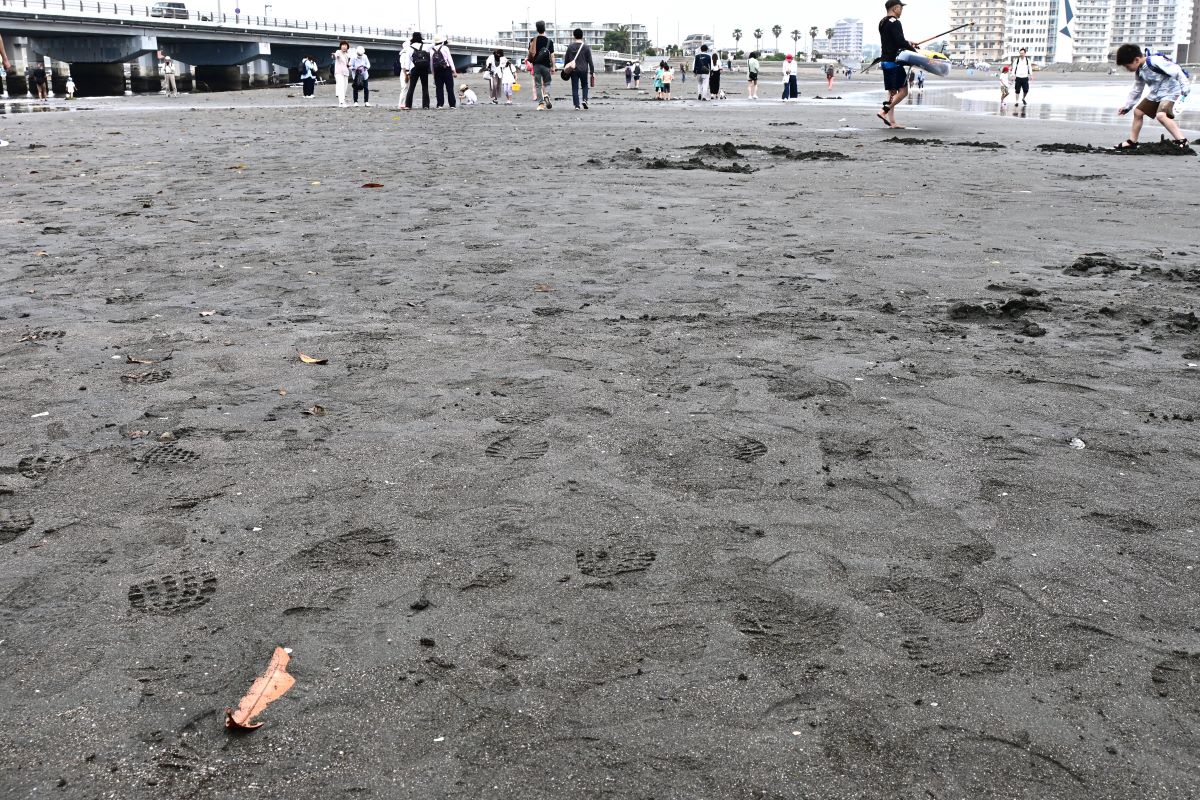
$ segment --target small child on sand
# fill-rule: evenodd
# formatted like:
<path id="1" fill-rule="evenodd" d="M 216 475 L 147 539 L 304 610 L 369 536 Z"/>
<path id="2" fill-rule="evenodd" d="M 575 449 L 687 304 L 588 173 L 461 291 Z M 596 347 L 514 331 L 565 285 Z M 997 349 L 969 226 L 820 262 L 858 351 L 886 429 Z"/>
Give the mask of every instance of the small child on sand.
<path id="1" fill-rule="evenodd" d="M 1000 107 L 1002 110 L 1005 106 L 1007 98 L 1011 91 L 1011 85 L 1009 75 L 1009 66 L 1005 64 L 998 76 L 1000 87 Z"/>
<path id="2" fill-rule="evenodd" d="M 465 106 L 473 106 L 478 104 L 477 94 L 465 84 L 460 84 L 458 92 L 460 102 Z"/>
<path id="3" fill-rule="evenodd" d="M 72 77 L 68 75 L 65 86 L 67 99 L 74 99 L 75 97 L 76 86 Z"/>
<path id="4" fill-rule="evenodd" d="M 1117 113 L 1122 116 L 1133 110 L 1134 114 L 1130 137 L 1115 149 L 1134 149 L 1138 147 L 1138 141 L 1145 116 L 1152 116 L 1165 128 L 1175 144 L 1182 149 L 1187 148 L 1189 144 L 1174 119 L 1175 104 L 1188 95 L 1190 88 L 1190 79 L 1180 66 L 1164 56 L 1145 54 L 1137 44 L 1123 44 L 1117 49 L 1116 58 L 1117 65 L 1136 74 L 1135 84 L 1125 104 Z M 1142 97 L 1148 85 L 1149 91 Z"/>

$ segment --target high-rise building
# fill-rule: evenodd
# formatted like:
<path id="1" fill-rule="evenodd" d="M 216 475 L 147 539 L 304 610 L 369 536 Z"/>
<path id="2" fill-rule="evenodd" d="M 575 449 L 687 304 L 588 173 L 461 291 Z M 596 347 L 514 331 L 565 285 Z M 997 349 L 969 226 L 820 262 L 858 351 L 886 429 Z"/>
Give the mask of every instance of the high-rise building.
<path id="1" fill-rule="evenodd" d="M 950 28 L 974 22 L 973 26 L 953 32 L 948 36 L 951 56 L 958 59 L 992 61 L 1001 59 L 1004 53 L 1006 25 L 1006 9 L 1029 0 L 950 0 Z"/>
<path id="2" fill-rule="evenodd" d="M 1175 46 L 1182 32 L 1177 25 L 1178 13 L 1190 14 L 1190 2 L 1186 0 L 1112 0 L 1112 25 L 1111 42 L 1113 49 L 1123 43 L 1133 43 L 1157 52 L 1162 52 L 1174 57 L 1176 50 Z"/>
<path id="3" fill-rule="evenodd" d="M 1192 22 L 1189 47 L 1187 52 L 1180 55 L 1177 60 L 1181 63 L 1185 62 L 1194 63 L 1200 60 L 1200 8 L 1196 8 L 1196 3 L 1193 3 Z"/>
<path id="4" fill-rule="evenodd" d="M 597 52 L 605 51 L 604 43 L 607 32 L 623 27 L 629 32 L 632 48 L 635 53 L 642 53 L 650 44 L 647 28 L 643 24 L 575 22 L 558 26 L 547 20 L 547 35 L 561 47 L 561 51 L 565 52 L 566 46 L 573 38 L 573 29 L 579 28 L 583 29 L 585 42 Z M 505 46 L 519 49 L 525 47 L 530 39 L 536 35 L 536 26 L 529 22 L 514 23 L 511 30 L 498 32 L 497 37 Z"/>
<path id="5" fill-rule="evenodd" d="M 852 18 L 837 20 L 834 26 L 834 34 L 829 43 L 830 54 L 837 57 L 857 59 L 861 57 L 863 46 L 863 24 L 861 20 Z"/>
<path id="6" fill-rule="evenodd" d="M 1110 44 L 1112 40 L 1113 0 L 1072 0 L 1073 19 L 1071 28 L 1073 47 L 1072 62 L 1104 62 L 1109 60 Z"/>
<path id="7" fill-rule="evenodd" d="M 1030 59 L 1035 62 L 1044 64 L 1054 61 L 1056 50 L 1056 40 L 1060 26 L 1058 22 L 1058 6 L 1061 0 L 1009 0 L 1004 31 L 1004 56 L 1006 60 L 1016 56 L 1021 48 L 1025 48 Z"/>

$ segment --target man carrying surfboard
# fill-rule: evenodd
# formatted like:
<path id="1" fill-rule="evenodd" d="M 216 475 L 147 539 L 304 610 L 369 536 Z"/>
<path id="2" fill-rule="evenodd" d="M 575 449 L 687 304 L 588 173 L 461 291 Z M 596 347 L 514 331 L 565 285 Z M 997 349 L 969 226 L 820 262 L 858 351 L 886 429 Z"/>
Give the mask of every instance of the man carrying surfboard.
<path id="1" fill-rule="evenodd" d="M 916 51 L 914 44 L 906 39 L 899 19 L 906 4 L 900 0 L 886 0 L 885 7 L 887 14 L 878 25 L 881 42 L 881 64 L 885 86 L 889 96 L 882 109 L 876 116 L 889 128 L 900 129 L 904 127 L 896 124 L 894 108 L 908 96 L 908 88 L 905 67 L 896 61 L 902 51 Z"/>

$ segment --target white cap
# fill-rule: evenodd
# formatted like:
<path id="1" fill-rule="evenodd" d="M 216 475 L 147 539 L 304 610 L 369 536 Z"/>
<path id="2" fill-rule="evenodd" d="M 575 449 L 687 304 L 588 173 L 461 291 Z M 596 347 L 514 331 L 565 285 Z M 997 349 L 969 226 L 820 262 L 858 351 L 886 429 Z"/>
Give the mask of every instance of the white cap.
<path id="1" fill-rule="evenodd" d="M 365 53 L 365 47 L 361 46 L 359 46 L 356 51 L 357 55 L 361 56 L 366 54 Z"/>

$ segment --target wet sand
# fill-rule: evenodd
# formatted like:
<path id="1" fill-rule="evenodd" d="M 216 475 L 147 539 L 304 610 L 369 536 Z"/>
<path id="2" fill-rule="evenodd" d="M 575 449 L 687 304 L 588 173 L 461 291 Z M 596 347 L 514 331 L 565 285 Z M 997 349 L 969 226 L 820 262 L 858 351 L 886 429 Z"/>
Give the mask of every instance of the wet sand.
<path id="1" fill-rule="evenodd" d="M 1200 793 L 1200 640 L 1196 623 L 1200 247 L 1197 158 L 1042 152 L 1039 143 L 1116 144 L 1126 128 L 903 109 L 910 132 L 885 131 L 867 109 L 828 105 L 655 103 L 619 89 L 601 90 L 588 113 L 520 107 L 398 114 L 390 84 L 378 83 L 385 107 L 341 111 L 276 92 L 86 102 L 92 111 L 2 118 L 0 389 L 8 412 L 0 447 L 0 692 L 5 698 L 0 784 L 8 797 L 751 798 L 1190 798 Z M 295 687 L 266 711 L 260 731 L 233 737 L 222 722 L 279 645 L 291 647 Z"/>

